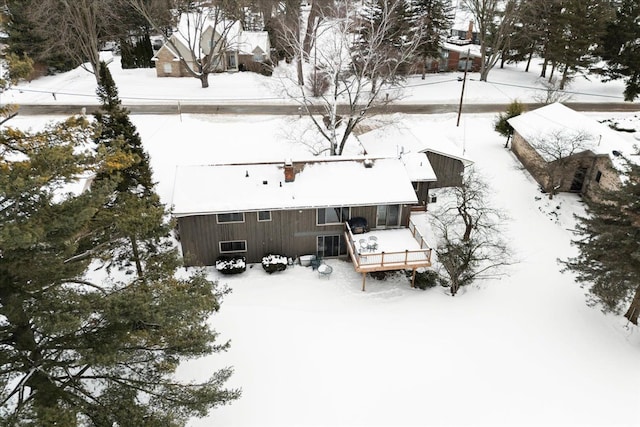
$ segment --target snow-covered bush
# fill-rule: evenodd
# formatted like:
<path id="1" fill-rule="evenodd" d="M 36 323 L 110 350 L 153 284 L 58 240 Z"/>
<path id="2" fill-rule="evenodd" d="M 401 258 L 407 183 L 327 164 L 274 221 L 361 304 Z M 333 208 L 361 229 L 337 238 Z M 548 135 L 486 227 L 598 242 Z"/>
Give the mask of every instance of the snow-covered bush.
<path id="1" fill-rule="evenodd" d="M 286 269 L 288 263 L 288 259 L 286 256 L 274 254 L 268 254 L 262 258 L 262 265 L 264 269 L 267 273 L 272 274 L 273 272 L 282 271 Z"/>
<path id="2" fill-rule="evenodd" d="M 229 275 L 243 273 L 246 269 L 246 258 L 243 256 L 221 256 L 216 259 L 215 266 L 216 270 L 223 274 Z"/>

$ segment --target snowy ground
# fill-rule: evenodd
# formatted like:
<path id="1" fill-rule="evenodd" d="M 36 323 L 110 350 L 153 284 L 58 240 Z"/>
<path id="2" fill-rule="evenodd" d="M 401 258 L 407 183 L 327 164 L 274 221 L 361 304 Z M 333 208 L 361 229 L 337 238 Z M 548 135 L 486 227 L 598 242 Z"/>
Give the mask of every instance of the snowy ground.
<path id="1" fill-rule="evenodd" d="M 285 77 L 291 74 L 291 66 L 282 65 L 275 70 L 273 78 L 248 72 L 212 74 L 209 79 L 210 87 L 202 90 L 199 80 L 192 78 L 157 78 L 155 69 L 143 69 L 121 70 L 117 56 L 109 67 L 118 86 L 122 100 L 127 104 L 164 103 L 170 104 L 203 103 L 256 103 L 275 104 L 293 102 L 283 96 L 283 88 L 291 87 L 292 79 Z M 490 72 L 488 82 L 479 82 L 479 73 L 469 73 L 465 91 L 465 102 L 498 103 L 507 103 L 517 99 L 523 102 L 539 102 L 545 95 L 543 80 L 539 78 L 541 61 L 534 59 L 529 72 L 524 72 L 525 64 L 507 64 L 504 69 L 496 68 Z M 29 83 L 25 82 L 1 94 L 2 103 L 29 104 L 86 104 L 97 103 L 95 96 L 95 79 L 86 71 L 79 68 L 68 73 L 44 77 Z M 428 74 L 424 81 L 418 75 L 408 78 L 397 102 L 406 103 L 458 103 L 460 98 L 462 73 L 450 73 Z M 604 83 L 596 76 L 577 76 L 566 88 L 565 101 L 598 102 L 622 102 L 624 86 L 621 80 Z"/>
<path id="2" fill-rule="evenodd" d="M 561 273 L 557 261 L 575 253 L 570 244 L 573 214 L 583 209 L 577 197 L 563 194 L 549 203 L 492 129 L 493 115 L 465 115 L 459 129 L 452 114 L 425 116 L 394 116 L 393 120 L 414 129 L 442 128 L 454 133 L 464 142 L 466 153 L 494 189 L 492 204 L 510 216 L 507 232 L 517 263 L 508 269 L 507 278 L 479 282 L 452 299 L 442 287 L 423 291 L 410 289 L 407 279 L 398 274 L 384 281 L 368 280 L 366 293 L 360 291 L 361 278 L 346 261 L 331 260 L 334 272 L 328 280 L 300 265 L 269 277 L 258 265 L 235 277 L 220 276 L 211 268 L 211 276 L 230 286 L 234 292 L 225 299 L 220 313 L 210 320 L 223 339 L 233 340 L 228 353 L 184 363 L 178 373 L 184 379 L 198 379 L 220 366 L 233 365 L 236 370 L 228 386 L 243 387 L 243 398 L 210 414 L 209 418 L 191 421 L 189 426 L 411 425 L 638 425 L 637 410 L 640 404 L 640 331 L 627 325 L 621 316 L 605 315 L 585 303 L 584 292 L 568 273 Z M 309 155 L 305 146 L 293 142 L 295 131 L 302 121 L 287 117 L 179 116 L 132 116 L 150 155 L 161 198 L 170 204 L 175 165 L 280 159 Z M 139 79 L 126 80 L 127 71 L 115 74 L 125 97 L 136 87 L 144 97 L 153 98 L 160 89 Z M 236 79 L 207 93 L 242 96 L 246 90 L 233 85 L 240 79 L 257 80 L 244 74 L 216 76 L 211 80 Z M 92 93 L 86 76 L 63 84 L 64 75 L 30 85 L 56 84 L 71 91 Z M 202 93 L 195 79 L 167 79 L 167 87 L 180 82 L 176 97 Z M 13 126 L 37 128 L 54 117 L 17 117 L 10 122 Z M 421 86 L 437 103 L 449 99 L 443 85 Z M 493 90 L 477 99 L 500 101 L 504 88 L 485 84 Z M 596 114 L 600 118 L 620 117 L 631 121 L 633 115 Z M 620 96 L 621 84 L 606 90 L 609 95 Z M 592 83 L 585 91 L 597 92 L 604 88 Z M 512 79 L 520 81 L 522 73 Z"/>

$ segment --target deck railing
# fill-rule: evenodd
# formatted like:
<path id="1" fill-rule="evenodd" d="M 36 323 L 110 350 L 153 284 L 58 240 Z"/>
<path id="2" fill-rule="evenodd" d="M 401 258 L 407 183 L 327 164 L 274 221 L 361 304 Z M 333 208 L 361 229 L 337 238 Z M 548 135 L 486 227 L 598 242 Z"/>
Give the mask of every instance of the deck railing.
<path id="1" fill-rule="evenodd" d="M 409 225 L 408 227 L 410 231 L 411 231 L 414 238 L 420 244 L 420 248 L 429 248 L 429 246 L 424 238 L 417 228 L 414 222 L 409 217 Z"/>
<path id="2" fill-rule="evenodd" d="M 348 223 L 345 223 L 345 237 L 348 243 L 348 251 L 357 272 L 393 270 L 406 269 L 412 269 L 422 267 L 427 267 L 431 265 L 431 251 L 426 242 L 411 220 L 409 226 L 409 230 L 413 236 L 420 245 L 421 250 L 408 250 L 396 252 L 360 252 L 357 245 L 354 236 Z"/>

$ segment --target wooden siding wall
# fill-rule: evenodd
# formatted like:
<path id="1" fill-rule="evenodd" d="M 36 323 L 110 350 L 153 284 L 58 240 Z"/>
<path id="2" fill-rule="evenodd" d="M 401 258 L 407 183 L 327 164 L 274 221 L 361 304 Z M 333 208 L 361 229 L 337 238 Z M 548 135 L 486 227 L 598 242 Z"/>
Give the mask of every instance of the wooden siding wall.
<path id="1" fill-rule="evenodd" d="M 428 204 L 429 190 L 434 183 L 432 182 L 417 182 L 417 186 L 416 193 L 418 200 L 419 205 L 425 206 Z"/>
<path id="2" fill-rule="evenodd" d="M 216 258 L 220 255 L 218 242 L 245 240 L 247 251 L 241 254 L 247 257 L 247 261 L 251 263 L 260 262 L 263 256 L 271 252 L 294 258 L 307 254 L 315 254 L 317 249 L 317 237 L 324 235 L 343 235 L 344 229 L 343 224 L 321 226 L 316 224 L 316 209 L 271 211 L 271 221 L 257 221 L 257 212 L 245 212 L 245 223 L 236 223 L 218 224 L 216 215 L 199 215 L 177 218 L 178 227 L 185 265 L 189 266 L 200 265 L 214 265 Z M 375 227 L 377 210 L 377 206 L 351 207 L 351 217 L 365 217 L 371 228 Z M 401 225 L 405 226 L 409 223 L 410 206 L 401 206 Z"/>
<path id="3" fill-rule="evenodd" d="M 430 188 L 456 187 L 462 185 L 464 166 L 463 161 L 432 152 L 427 152 L 426 154 L 437 177 L 437 182 L 431 183 Z"/>

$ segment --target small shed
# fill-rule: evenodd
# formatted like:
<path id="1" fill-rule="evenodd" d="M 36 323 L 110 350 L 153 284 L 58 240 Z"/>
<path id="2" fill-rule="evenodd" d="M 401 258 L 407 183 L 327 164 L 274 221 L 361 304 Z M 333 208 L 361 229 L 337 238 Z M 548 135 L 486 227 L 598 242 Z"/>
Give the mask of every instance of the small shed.
<path id="1" fill-rule="evenodd" d="M 544 189 L 562 192 L 575 192 L 591 198 L 596 197 L 599 189 L 615 189 L 620 183 L 618 166 L 621 155 L 633 154 L 633 146 L 609 127 L 560 103 L 553 103 L 509 119 L 508 123 L 515 129 L 511 145 L 512 151 L 530 173 Z"/>

